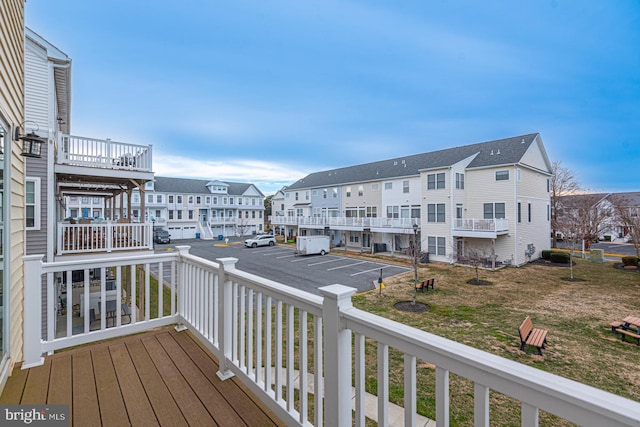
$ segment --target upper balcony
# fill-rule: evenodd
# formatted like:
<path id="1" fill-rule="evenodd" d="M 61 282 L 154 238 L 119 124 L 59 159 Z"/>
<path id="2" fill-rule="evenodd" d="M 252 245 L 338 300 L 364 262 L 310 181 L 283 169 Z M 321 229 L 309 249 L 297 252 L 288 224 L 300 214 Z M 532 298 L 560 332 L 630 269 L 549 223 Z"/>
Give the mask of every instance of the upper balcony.
<path id="1" fill-rule="evenodd" d="M 309 217 L 281 216 L 277 215 L 270 218 L 272 225 L 295 225 L 305 228 L 324 228 L 326 227 L 337 230 L 342 230 L 363 231 L 367 228 L 374 232 L 409 234 L 413 234 L 413 224 L 420 226 L 420 218 L 392 218 L 370 217 Z"/>
<path id="2" fill-rule="evenodd" d="M 22 370 L 40 366 L 33 374 L 13 375 L 8 382 L 46 378 L 51 372 L 66 391 L 55 402 L 70 405 L 70 413 L 102 412 L 95 400 L 137 411 L 146 398 L 140 383 L 159 385 L 149 397 L 164 415 L 185 414 L 174 404 L 184 401 L 187 392 L 204 417 L 217 411 L 216 399 L 211 399 L 210 379 L 227 381 L 234 375 L 286 425 L 365 426 L 365 417 L 377 420 L 379 425 L 391 425 L 390 388 L 403 396 L 397 422 L 410 426 L 418 425 L 418 409 L 432 413 L 437 425 L 449 426 L 453 399 L 466 399 L 473 413 L 468 423 L 488 427 L 496 412 L 520 418 L 514 425 L 539 426 L 542 412 L 547 422 L 550 414 L 574 424 L 589 426 L 639 426 L 640 403 L 357 309 L 350 302 L 355 289 L 337 285 L 325 286 L 318 296 L 236 269 L 236 258 L 223 258 L 213 262 L 191 255 L 187 246 L 178 246 L 178 251 L 104 259 L 43 263 L 41 255 L 24 256 L 24 309 Z M 143 337 L 140 343 L 92 346 L 85 344 L 177 324 L 177 330 L 188 329 L 198 342 L 190 345 L 187 337 Z M 73 368 L 60 360 L 66 353 L 43 357 L 50 352 L 84 344 L 85 353 L 76 358 L 85 370 L 71 381 Z M 207 350 L 219 361 L 217 375 L 203 364 L 209 358 Z M 427 401 L 417 399 L 422 386 L 432 389 Z M 80 405 L 72 395 L 72 386 L 84 395 Z M 367 375 L 372 375 L 377 387 L 366 387 Z M 425 385 L 423 376 L 426 365 L 431 373 Z M 173 386 L 163 385 L 163 378 L 172 381 Z M 111 421 L 122 414 L 113 412 Z M 35 393 L 45 400 L 47 393 Z M 17 389 L 8 384 L 4 391 Z M 199 370 L 189 359 L 201 365 Z M 29 400 L 31 404 L 48 402 Z M 564 422 L 552 417 L 552 423 Z"/>
<path id="3" fill-rule="evenodd" d="M 495 239 L 500 235 L 504 235 L 509 233 L 509 221 L 507 218 L 491 219 L 478 219 L 472 218 L 470 219 L 456 218 L 452 220 L 454 224 L 453 231 L 453 237 L 460 237 L 487 238 Z"/>
<path id="4" fill-rule="evenodd" d="M 92 168 L 100 168 L 118 170 L 152 172 L 152 145 L 140 145 L 113 141 L 109 139 L 103 140 L 77 136 L 62 135 L 60 141 L 56 163 L 61 165 L 80 166 Z"/>

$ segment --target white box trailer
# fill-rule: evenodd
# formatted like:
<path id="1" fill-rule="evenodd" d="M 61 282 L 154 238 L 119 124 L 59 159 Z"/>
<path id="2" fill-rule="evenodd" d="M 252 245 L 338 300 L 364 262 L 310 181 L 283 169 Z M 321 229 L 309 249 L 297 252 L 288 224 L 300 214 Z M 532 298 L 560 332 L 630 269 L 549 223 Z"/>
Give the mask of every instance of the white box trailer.
<path id="1" fill-rule="evenodd" d="M 296 255 L 308 255 L 317 254 L 324 255 L 330 252 L 330 240 L 329 236 L 319 235 L 313 236 L 298 236 L 296 243 Z"/>

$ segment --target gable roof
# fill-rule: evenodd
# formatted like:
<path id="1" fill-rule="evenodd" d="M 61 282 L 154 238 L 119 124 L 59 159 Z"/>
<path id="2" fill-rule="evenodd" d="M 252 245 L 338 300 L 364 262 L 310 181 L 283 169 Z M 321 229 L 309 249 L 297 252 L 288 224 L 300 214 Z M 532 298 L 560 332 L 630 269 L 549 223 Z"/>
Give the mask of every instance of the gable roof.
<path id="1" fill-rule="evenodd" d="M 211 194 L 207 187 L 212 181 L 208 180 L 181 178 L 165 177 L 155 176 L 154 188 L 156 192 L 193 194 Z M 238 196 L 243 195 L 252 185 L 260 195 L 264 197 L 263 193 L 254 185 L 250 183 L 227 182 L 216 180 L 214 181 L 224 184 L 228 186 L 228 194 Z"/>
<path id="2" fill-rule="evenodd" d="M 622 192 L 620 193 L 611 193 L 608 198 L 614 203 L 619 202 L 630 207 L 635 206 L 640 206 L 640 192 Z"/>
<path id="3" fill-rule="evenodd" d="M 348 183 L 372 181 L 384 179 L 398 178 L 419 175 L 421 171 L 447 167 L 465 159 L 474 156 L 467 168 L 480 168 L 494 166 L 517 164 L 539 135 L 538 133 L 524 135 L 441 150 L 352 166 L 318 172 L 310 174 L 287 187 L 287 191 L 291 190 L 327 186 L 333 186 Z"/>

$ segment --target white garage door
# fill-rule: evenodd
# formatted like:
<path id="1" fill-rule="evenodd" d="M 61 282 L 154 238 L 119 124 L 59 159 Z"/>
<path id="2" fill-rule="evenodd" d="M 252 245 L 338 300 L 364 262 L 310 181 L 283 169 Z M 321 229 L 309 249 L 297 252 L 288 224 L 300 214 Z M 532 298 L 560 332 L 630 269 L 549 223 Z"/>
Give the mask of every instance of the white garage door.
<path id="1" fill-rule="evenodd" d="M 171 239 L 182 239 L 182 227 L 177 227 L 173 226 L 175 227 L 168 227 L 168 229 L 170 236 Z"/>
<path id="2" fill-rule="evenodd" d="M 182 238 L 185 239 L 194 239 L 196 236 L 196 226 L 184 226 L 182 230 Z"/>

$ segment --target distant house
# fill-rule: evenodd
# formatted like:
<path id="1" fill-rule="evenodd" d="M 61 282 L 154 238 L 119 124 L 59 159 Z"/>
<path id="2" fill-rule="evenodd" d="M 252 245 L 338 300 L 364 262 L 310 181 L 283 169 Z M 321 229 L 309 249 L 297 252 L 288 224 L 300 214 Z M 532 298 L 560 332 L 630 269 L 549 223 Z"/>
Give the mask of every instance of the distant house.
<path id="1" fill-rule="evenodd" d="M 157 225 L 166 226 L 172 239 L 205 238 L 214 238 L 257 234 L 264 231 L 264 194 L 252 183 L 225 182 L 218 180 L 207 180 L 165 177 L 156 176 L 154 180 L 147 183 L 144 190 L 145 206 L 144 212 L 141 208 L 142 197 L 138 190 L 132 194 L 132 214 L 134 218 L 144 217 L 146 221 L 152 221 Z"/>
<path id="2" fill-rule="evenodd" d="M 551 166 L 539 134 L 529 134 L 509 138 L 313 173 L 283 189 L 282 209 L 271 217 L 272 226 L 282 228 L 286 235 L 325 234 L 331 236 L 332 244 L 362 251 L 380 251 L 410 253 L 416 235 L 421 252 L 428 252 L 431 260 L 446 262 L 462 262 L 473 253 L 485 258 L 488 265 L 511 264 L 520 265 L 539 257 L 540 251 L 549 247 L 550 223 L 550 187 Z"/>

